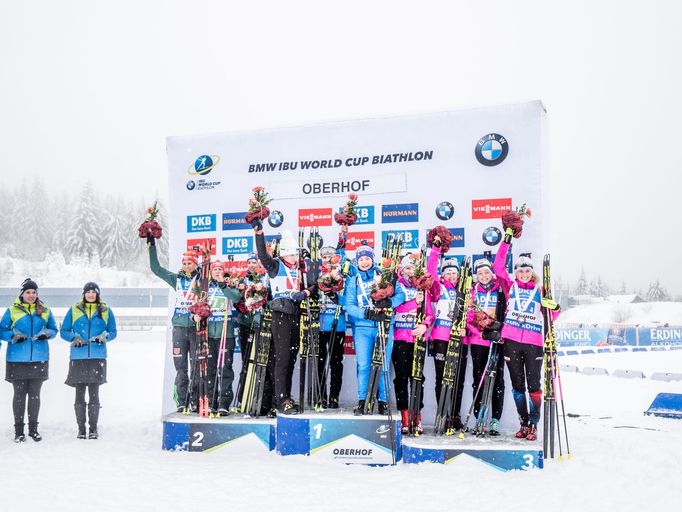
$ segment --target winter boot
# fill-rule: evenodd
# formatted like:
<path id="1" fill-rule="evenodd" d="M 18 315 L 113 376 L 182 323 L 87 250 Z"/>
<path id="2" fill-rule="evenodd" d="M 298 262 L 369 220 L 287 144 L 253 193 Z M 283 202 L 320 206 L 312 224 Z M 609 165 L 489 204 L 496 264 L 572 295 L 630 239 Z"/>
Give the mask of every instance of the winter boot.
<path id="1" fill-rule="evenodd" d="M 456 414 L 452 420 L 452 425 L 451 425 L 454 430 L 460 431 L 463 427 L 464 426 L 462 422 L 461 418 L 459 414 Z"/>
<path id="2" fill-rule="evenodd" d="M 42 440 L 42 436 L 38 433 L 37 428 L 38 423 L 36 422 L 29 422 L 29 430 L 28 434 L 35 442 L 39 442 Z"/>
<path id="3" fill-rule="evenodd" d="M 331 409 L 338 409 L 339 407 L 339 403 L 338 398 L 331 398 L 329 399 L 328 408 Z"/>
<path id="4" fill-rule="evenodd" d="M 295 415 L 299 413 L 299 407 L 291 398 L 287 398 L 282 404 L 279 411 L 286 415 Z"/>
<path id="5" fill-rule="evenodd" d="M 77 423 L 78 429 L 77 439 L 86 439 L 86 403 L 75 403 L 74 406 Z"/>
<path id="6" fill-rule="evenodd" d="M 419 435 L 423 434 L 424 431 L 422 426 L 421 417 L 421 413 L 418 413 L 416 418 L 415 435 Z"/>
<path id="7" fill-rule="evenodd" d="M 401 419 L 401 433 L 404 434 L 408 434 L 409 432 L 409 411 L 407 410 L 402 410 L 400 411 Z"/>
<path id="8" fill-rule="evenodd" d="M 523 424 L 521 424 L 520 429 L 515 435 L 516 438 L 521 439 L 522 439 L 526 438 L 530 430 L 530 429 L 527 425 Z"/>
<path id="9" fill-rule="evenodd" d="M 378 413 L 381 415 L 388 415 L 389 411 L 389 406 L 387 402 L 382 401 L 378 401 Z"/>
<path id="10" fill-rule="evenodd" d="M 26 425 L 23 423 L 16 423 L 15 426 L 15 443 L 20 443 L 25 441 L 24 426 Z"/>
<path id="11" fill-rule="evenodd" d="M 365 401 L 363 400 L 359 400 L 357 406 L 353 408 L 353 413 L 355 416 L 359 416 L 364 414 L 365 405 Z"/>
<path id="12" fill-rule="evenodd" d="M 488 430 L 488 435 L 493 436 L 498 436 L 500 435 L 499 428 L 499 420 L 494 418 L 493 418 L 490 423 L 489 432 Z"/>
<path id="13" fill-rule="evenodd" d="M 537 439 L 537 429 L 536 425 L 532 424 L 531 424 L 529 428 L 526 436 L 526 440 L 531 441 L 536 441 Z"/>
<path id="14" fill-rule="evenodd" d="M 88 411 L 88 416 L 89 430 L 88 439 L 98 439 L 97 427 L 100 407 L 100 403 L 91 403 L 87 405 Z"/>

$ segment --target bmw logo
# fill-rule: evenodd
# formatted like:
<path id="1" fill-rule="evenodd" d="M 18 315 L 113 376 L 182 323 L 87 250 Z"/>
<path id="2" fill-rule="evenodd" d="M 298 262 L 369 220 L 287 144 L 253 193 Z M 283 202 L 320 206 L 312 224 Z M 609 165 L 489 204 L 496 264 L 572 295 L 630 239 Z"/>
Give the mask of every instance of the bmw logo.
<path id="1" fill-rule="evenodd" d="M 188 175 L 199 175 L 204 176 L 211 172 L 218 164 L 220 160 L 220 155 L 200 155 L 195 161 L 188 169 Z"/>
<path id="2" fill-rule="evenodd" d="M 193 180 L 189 180 L 186 184 L 187 191 L 188 190 L 193 190 L 196 186 L 195 182 Z"/>
<path id="3" fill-rule="evenodd" d="M 490 246 L 494 246 L 500 243 L 502 236 L 501 230 L 496 227 L 492 226 L 485 229 L 482 236 L 483 241 L 486 245 Z"/>
<path id="4" fill-rule="evenodd" d="M 509 148 L 507 141 L 503 136 L 495 133 L 489 133 L 480 139 L 476 144 L 475 153 L 477 159 L 482 165 L 489 166 L 496 166 L 503 162 L 507 156 Z"/>
<path id="5" fill-rule="evenodd" d="M 448 220 L 452 218 L 454 214 L 454 206 L 449 202 L 443 201 L 437 205 L 435 212 L 437 217 L 441 220 Z"/>
<path id="6" fill-rule="evenodd" d="M 273 210 L 270 214 L 268 218 L 268 222 L 271 227 L 275 228 L 279 227 L 283 224 L 284 220 L 284 216 L 282 212 L 277 210 Z"/>

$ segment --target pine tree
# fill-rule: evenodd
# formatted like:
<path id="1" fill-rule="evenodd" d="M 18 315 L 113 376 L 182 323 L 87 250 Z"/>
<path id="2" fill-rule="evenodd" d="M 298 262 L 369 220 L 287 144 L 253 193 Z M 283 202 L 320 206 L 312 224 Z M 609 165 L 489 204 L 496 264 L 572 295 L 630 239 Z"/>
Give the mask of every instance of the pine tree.
<path id="1" fill-rule="evenodd" d="M 587 281 L 585 274 L 584 268 L 582 268 L 580 276 L 578 280 L 574 291 L 576 295 L 586 295 L 589 291 Z"/>
<path id="2" fill-rule="evenodd" d="M 65 243 L 65 254 L 72 258 L 78 257 L 90 262 L 99 251 L 102 231 L 99 213 L 95 207 L 99 203 L 96 199 L 95 193 L 90 182 L 86 182 L 81 192 L 74 212 L 71 219 Z"/>
<path id="3" fill-rule="evenodd" d="M 620 289 L 619 294 L 624 295 L 628 294 L 627 293 L 627 290 L 625 281 L 623 281 Z"/>
<path id="4" fill-rule="evenodd" d="M 50 249 L 54 235 L 55 222 L 55 218 L 52 207 L 52 203 L 41 181 L 35 179 L 31 186 L 31 199 L 33 206 L 32 208 L 35 221 L 30 224 L 31 230 L 27 237 L 29 237 L 32 245 L 38 253 L 42 255 Z"/>
<path id="5" fill-rule="evenodd" d="M 650 283 L 649 289 L 646 295 L 646 300 L 650 302 L 656 302 L 669 301 L 670 297 L 667 291 L 663 288 L 658 280 L 652 284 Z"/>
<path id="6" fill-rule="evenodd" d="M 114 267 L 120 269 L 125 269 L 130 258 L 129 249 L 128 223 L 126 217 L 124 205 L 123 201 L 119 198 L 108 203 L 110 208 L 106 212 L 107 219 L 104 224 L 103 230 L 104 234 L 102 238 L 101 261 L 104 266 Z"/>

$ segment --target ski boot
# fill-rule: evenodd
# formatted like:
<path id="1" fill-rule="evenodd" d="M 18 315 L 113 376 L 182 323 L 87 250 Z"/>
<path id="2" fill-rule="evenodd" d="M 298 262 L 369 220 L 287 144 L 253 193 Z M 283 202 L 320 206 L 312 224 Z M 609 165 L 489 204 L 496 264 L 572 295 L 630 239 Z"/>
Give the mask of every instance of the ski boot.
<path id="1" fill-rule="evenodd" d="M 279 411 L 286 415 L 295 415 L 299 413 L 299 407 L 291 398 L 287 398 L 282 404 Z"/>
<path id="2" fill-rule="evenodd" d="M 401 417 L 401 432 L 404 436 L 405 435 L 409 433 L 409 411 L 407 410 L 402 410 L 400 411 Z"/>
<path id="3" fill-rule="evenodd" d="M 14 439 L 15 443 L 20 443 L 25 441 L 24 427 L 24 423 L 18 423 L 16 424 L 15 425 L 15 437 Z"/>
<path id="4" fill-rule="evenodd" d="M 493 436 L 498 436 L 500 435 L 499 428 L 499 420 L 494 418 L 493 418 L 490 423 L 489 432 L 488 430 L 488 435 Z"/>
<path id="5" fill-rule="evenodd" d="M 415 431 L 415 435 L 419 436 L 420 435 L 424 432 L 421 420 L 421 413 L 418 413 L 416 419 Z"/>
<path id="6" fill-rule="evenodd" d="M 29 430 L 28 434 L 35 442 L 39 442 L 42 441 L 42 436 L 38 433 L 37 428 L 37 422 L 30 422 L 29 425 Z"/>
<path id="7" fill-rule="evenodd" d="M 525 439 L 530 431 L 530 427 L 524 424 L 521 424 L 519 431 L 514 436 L 518 439 Z"/>
<path id="8" fill-rule="evenodd" d="M 357 405 L 353 410 L 353 414 L 356 416 L 360 416 L 364 414 L 365 405 L 365 401 L 360 399 Z"/>
<path id="9" fill-rule="evenodd" d="M 531 424 L 529 428 L 528 426 L 528 431 L 526 436 L 526 440 L 531 441 L 536 441 L 537 439 L 537 429 L 536 425 Z"/>
<path id="10" fill-rule="evenodd" d="M 339 403 L 338 398 L 331 398 L 329 399 L 328 408 L 331 409 L 338 409 L 339 407 Z"/>
<path id="11" fill-rule="evenodd" d="M 389 407 L 388 403 L 380 400 L 378 402 L 378 414 L 383 415 L 388 415 L 389 411 Z"/>

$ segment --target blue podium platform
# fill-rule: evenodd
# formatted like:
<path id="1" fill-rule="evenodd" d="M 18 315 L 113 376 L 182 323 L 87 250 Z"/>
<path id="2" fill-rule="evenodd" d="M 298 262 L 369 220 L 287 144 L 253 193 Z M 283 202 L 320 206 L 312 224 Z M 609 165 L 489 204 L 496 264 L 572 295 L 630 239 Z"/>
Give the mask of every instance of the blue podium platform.
<path id="1" fill-rule="evenodd" d="M 643 413 L 646 415 L 651 415 L 668 418 L 677 419 L 682 419 L 682 394 L 670 393 L 659 393 L 655 398 L 648 410 Z"/>
<path id="2" fill-rule="evenodd" d="M 313 412 L 289 416 L 281 415 L 277 417 L 276 440 L 276 450 L 281 455 L 305 455 L 347 464 L 388 465 L 393 464 L 392 450 L 395 449 L 395 462 L 401 460 L 401 422 L 395 414 L 390 424 L 387 416 L 376 415 L 354 416 L 351 411 L 341 409 L 337 411 Z"/>
<path id="3" fill-rule="evenodd" d="M 544 467 L 541 443 L 517 439 L 511 435 L 503 435 L 496 437 L 486 437 L 478 438 L 468 434 L 463 440 L 456 436 L 437 436 L 425 434 L 418 437 L 403 438 L 402 447 L 403 463 L 412 464 L 427 462 L 446 464 L 456 464 L 472 458 L 501 471 L 539 469 Z"/>
<path id="4" fill-rule="evenodd" d="M 210 452 L 218 449 L 245 452 L 251 452 L 260 450 L 271 451 L 275 449 L 275 420 L 264 418 L 252 418 L 241 415 L 233 415 L 217 418 L 206 418 L 200 417 L 196 414 L 184 415 L 180 413 L 172 413 L 163 418 L 163 449 L 199 452 Z"/>

